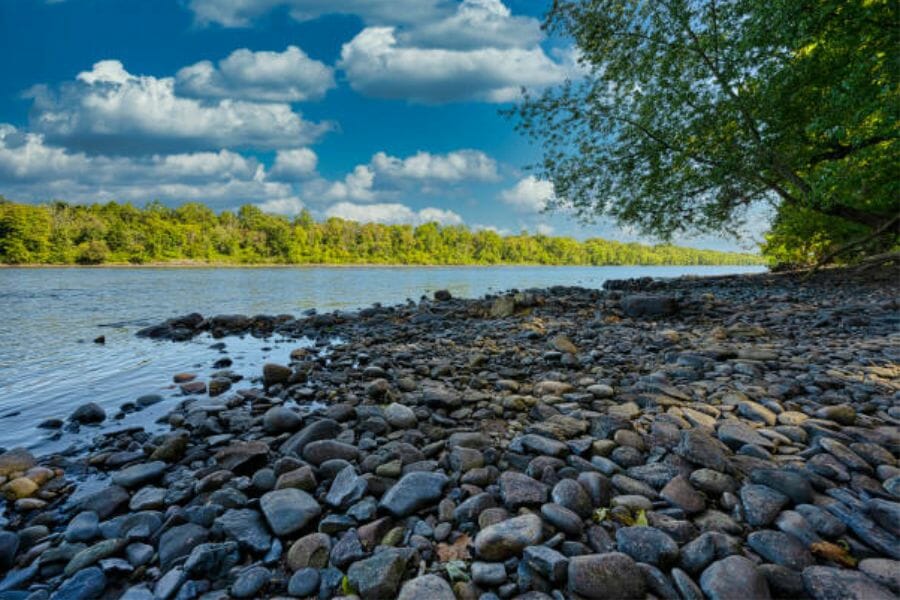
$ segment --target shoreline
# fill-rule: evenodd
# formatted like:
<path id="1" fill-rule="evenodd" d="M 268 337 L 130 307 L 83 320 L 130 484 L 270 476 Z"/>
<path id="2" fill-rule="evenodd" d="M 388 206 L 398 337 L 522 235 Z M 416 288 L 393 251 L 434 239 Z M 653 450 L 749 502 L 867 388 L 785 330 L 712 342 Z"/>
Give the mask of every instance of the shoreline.
<path id="1" fill-rule="evenodd" d="M 236 381 L 225 364 L 199 366 L 193 376 L 172 374 L 183 395 L 169 400 L 168 433 L 150 435 L 136 428 L 99 435 L 78 457 L 0 455 L 3 492 L 13 496 L 0 537 L 0 567 L 12 567 L 0 590 L 96 589 L 110 597 L 256 597 L 338 597 L 352 590 L 367 598 L 478 598 L 482 593 L 548 599 L 550 593 L 644 597 L 686 592 L 823 598 L 838 589 L 843 596 L 890 597 L 900 555 L 889 532 L 900 501 L 900 350 L 898 342 L 900 269 L 872 273 L 826 270 L 808 277 L 771 272 L 608 282 L 601 291 L 570 286 L 458 300 L 440 291 L 432 301 L 292 318 L 188 315 L 145 329 L 142 335 L 171 340 L 238 335 L 308 337 L 318 344 L 292 353 L 290 364 L 259 365 L 259 379 Z M 76 478 L 99 475 L 106 486 L 67 504 Z M 85 433 L 108 416 L 87 404 L 72 415 Z"/>
<path id="2" fill-rule="evenodd" d="M 656 265 L 634 264 L 613 264 L 601 265 L 521 263 L 475 264 L 422 264 L 338 263 L 274 264 L 199 263 L 187 262 L 161 262 L 140 264 L 120 263 L 112 263 L 96 265 L 61 264 L 0 264 L 0 269 L 14 270 L 19 269 L 122 269 L 199 269 L 238 268 L 254 269 L 269 268 L 281 269 L 340 268 L 397 268 L 402 269 L 425 268 L 505 268 L 536 267 L 557 268 L 561 267 L 582 268 L 637 267 L 669 267 L 673 268 L 684 267 L 733 267 L 768 268 L 767 264 L 719 264 L 697 265 L 690 264 Z"/>

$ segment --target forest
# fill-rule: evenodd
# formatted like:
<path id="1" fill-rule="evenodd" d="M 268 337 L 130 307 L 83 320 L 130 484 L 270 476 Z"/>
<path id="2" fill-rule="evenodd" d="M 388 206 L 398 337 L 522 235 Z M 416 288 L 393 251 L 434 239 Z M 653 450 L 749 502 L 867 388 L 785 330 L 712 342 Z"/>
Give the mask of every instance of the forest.
<path id="1" fill-rule="evenodd" d="M 476 265 L 511 264 L 564 265 L 748 265 L 764 263 L 762 256 L 661 245 L 653 246 L 596 239 L 583 240 L 524 233 L 504 236 L 489 230 L 474 231 L 462 226 L 365 224 L 333 218 L 317 223 L 307 210 L 292 219 L 267 213 L 252 205 L 245 205 L 235 212 L 225 211 L 218 214 L 203 204 L 189 203 L 173 208 L 154 202 L 142 208 L 116 203 L 77 205 L 60 202 L 38 205 L 16 203 L 0 198 L 0 263 L 10 265 L 75 265 L 187 263 L 232 264 L 281 264 L 290 265 L 323 264 Z"/>

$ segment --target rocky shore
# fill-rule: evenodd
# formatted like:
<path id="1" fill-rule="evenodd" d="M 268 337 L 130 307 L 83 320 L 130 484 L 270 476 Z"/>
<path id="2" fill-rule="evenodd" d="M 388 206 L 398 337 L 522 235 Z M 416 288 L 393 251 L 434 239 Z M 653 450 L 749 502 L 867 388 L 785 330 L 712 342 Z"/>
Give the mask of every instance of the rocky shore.
<path id="1" fill-rule="evenodd" d="M 739 599 L 794 598 L 879 600 L 900 595 L 900 295 L 900 269 L 871 273 L 823 272 L 808 279 L 778 274 L 609 282 L 603 290 L 552 287 L 466 301 L 442 291 L 417 303 L 345 313 L 245 317 L 189 315 L 143 330 L 140 335 L 178 341 L 205 334 L 219 339 L 224 358 L 204 369 L 172 375 L 183 397 L 172 399 L 162 435 L 136 428 L 97 434 L 87 455 L 35 457 L 20 448 L 0 454 L 0 484 L 7 503 L 0 533 L 0 600 L 301 598 L 424 599 Z M 290 364 L 260 364 L 258 380 L 242 380 L 228 369 L 228 335 L 312 338 L 316 344 L 293 351 Z M 108 417 L 100 406 L 86 404 L 69 416 L 69 426 L 85 430 Z M 164 399 L 144 396 L 131 409 Z"/>

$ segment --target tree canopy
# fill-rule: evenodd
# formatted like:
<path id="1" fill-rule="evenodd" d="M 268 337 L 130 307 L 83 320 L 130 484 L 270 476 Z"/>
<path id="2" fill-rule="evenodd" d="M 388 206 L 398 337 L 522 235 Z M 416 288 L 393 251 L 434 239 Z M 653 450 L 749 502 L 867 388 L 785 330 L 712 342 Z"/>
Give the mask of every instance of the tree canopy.
<path id="1" fill-rule="evenodd" d="M 491 230 L 472 231 L 462 226 L 365 224 L 333 218 L 317 223 L 307 210 L 294 218 L 268 214 L 251 205 L 217 214 L 203 204 L 189 203 L 173 209 L 154 202 L 141 209 L 128 204 L 71 205 L 61 202 L 44 205 L 18 204 L 0 199 L 0 264 L 135 264 L 186 261 L 200 263 L 265 264 L 399 264 L 424 265 L 506 264 L 601 265 L 674 265 L 761 264 L 761 256 L 662 245 L 652 246 L 592 239 L 581 242 L 571 238 L 526 234 L 502 236 Z"/>
<path id="2" fill-rule="evenodd" d="M 550 30 L 574 40 L 585 76 L 527 99 L 517 110 L 520 129 L 542 143 L 545 157 L 538 171 L 556 185 L 556 204 L 567 204 L 584 220 L 604 213 L 667 240 L 679 232 L 737 232 L 752 205 L 772 204 L 777 215 L 763 251 L 784 262 L 814 259 L 852 238 L 869 235 L 873 240 L 856 248 L 862 252 L 882 251 L 898 244 L 900 146 L 898 142 L 898 3 L 887 0 L 556 0 L 545 23 Z"/>

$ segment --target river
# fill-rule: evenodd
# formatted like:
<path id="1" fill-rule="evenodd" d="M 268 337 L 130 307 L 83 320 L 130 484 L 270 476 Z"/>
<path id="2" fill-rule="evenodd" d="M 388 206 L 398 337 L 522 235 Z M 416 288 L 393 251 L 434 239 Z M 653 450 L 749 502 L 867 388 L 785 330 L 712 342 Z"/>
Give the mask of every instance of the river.
<path id="1" fill-rule="evenodd" d="M 207 336 L 185 343 L 152 341 L 134 336 L 138 329 L 173 316 L 195 311 L 204 314 L 299 314 L 310 309 L 323 311 L 355 309 L 376 303 L 397 304 L 445 288 L 457 297 L 476 297 L 513 288 L 523 289 L 559 285 L 599 287 L 608 279 L 758 272 L 762 267 L 497 267 L 193 268 L 72 268 L 0 269 L 0 447 L 26 446 L 42 453 L 76 447 L 96 432 L 136 425 L 151 427 L 154 420 L 167 412 L 179 396 L 171 381 L 174 373 L 188 371 L 207 373 L 223 354 Z M 263 361 L 287 362 L 290 351 L 304 342 L 279 339 L 261 340 L 250 337 L 225 339 L 227 356 L 235 362 L 231 369 L 248 377 L 258 376 Z M 65 419 L 78 405 L 91 401 L 103 406 L 110 418 L 100 428 L 86 427 L 78 434 L 37 429 L 39 422 L 52 418 Z M 145 410 L 115 419 L 121 405 L 145 394 L 161 394 L 166 400 Z M 106 344 L 91 342 L 103 334 Z"/>

